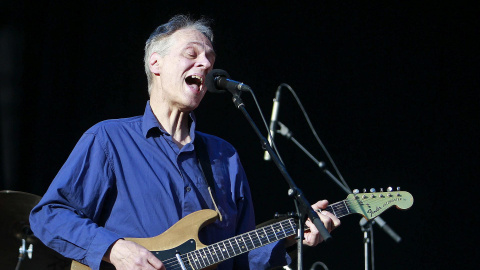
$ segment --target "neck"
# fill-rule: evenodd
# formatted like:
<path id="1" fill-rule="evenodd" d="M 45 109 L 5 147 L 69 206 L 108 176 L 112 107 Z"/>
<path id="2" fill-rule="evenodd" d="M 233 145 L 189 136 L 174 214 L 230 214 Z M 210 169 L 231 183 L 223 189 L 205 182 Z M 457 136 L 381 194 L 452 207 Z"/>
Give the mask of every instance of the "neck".
<path id="1" fill-rule="evenodd" d="M 182 111 L 175 107 L 161 102 L 153 97 L 151 97 L 150 101 L 150 105 L 154 114 L 162 127 L 167 132 L 171 135 L 173 140 L 181 150 L 183 146 L 191 141 L 190 135 L 189 118 L 189 111 Z"/>

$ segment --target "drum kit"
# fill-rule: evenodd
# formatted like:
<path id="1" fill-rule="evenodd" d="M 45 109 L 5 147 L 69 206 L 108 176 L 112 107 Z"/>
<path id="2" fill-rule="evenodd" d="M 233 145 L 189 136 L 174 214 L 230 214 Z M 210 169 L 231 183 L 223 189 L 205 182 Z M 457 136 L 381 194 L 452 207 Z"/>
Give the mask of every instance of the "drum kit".
<path id="1" fill-rule="evenodd" d="M 71 261 L 45 246 L 33 233 L 30 228 L 29 221 L 29 215 L 34 206 L 40 201 L 41 197 L 36 195 L 18 191 L 4 190 L 0 192 L 0 215 L 1 219 L 0 226 L 0 270 L 7 270 L 11 269 L 20 270 L 39 269 L 60 270 L 69 269 Z"/>

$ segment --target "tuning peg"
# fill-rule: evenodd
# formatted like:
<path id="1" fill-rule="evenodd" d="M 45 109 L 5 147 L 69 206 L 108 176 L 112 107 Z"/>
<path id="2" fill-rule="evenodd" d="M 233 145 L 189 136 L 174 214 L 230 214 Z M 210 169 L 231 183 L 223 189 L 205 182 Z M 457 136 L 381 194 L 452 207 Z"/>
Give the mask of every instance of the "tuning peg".
<path id="1" fill-rule="evenodd" d="M 400 191 L 400 187 L 397 187 L 397 191 Z"/>
<path id="2" fill-rule="evenodd" d="M 380 192 L 384 192 L 382 187 L 381 189 L 380 187 Z"/>
<path id="3" fill-rule="evenodd" d="M 376 192 L 375 188 L 371 188 L 370 191 L 372 193 Z"/>
<path id="4" fill-rule="evenodd" d="M 367 191 L 365 187 L 363 190 L 363 193 L 366 193 Z"/>
<path id="5" fill-rule="evenodd" d="M 353 192 L 353 194 L 358 194 L 359 193 L 359 189 L 354 189 Z"/>
<path id="6" fill-rule="evenodd" d="M 393 191 L 393 188 L 392 187 L 388 187 L 387 190 L 389 192 Z"/>

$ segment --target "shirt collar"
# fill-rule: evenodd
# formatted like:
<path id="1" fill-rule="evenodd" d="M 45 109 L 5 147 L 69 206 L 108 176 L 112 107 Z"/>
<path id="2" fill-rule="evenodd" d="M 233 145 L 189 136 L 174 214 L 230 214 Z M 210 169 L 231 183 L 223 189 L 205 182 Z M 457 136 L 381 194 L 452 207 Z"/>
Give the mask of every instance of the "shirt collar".
<path id="1" fill-rule="evenodd" d="M 155 134 L 159 135 L 165 133 L 167 133 L 161 126 L 153 112 L 150 105 L 150 101 L 147 101 L 142 123 L 142 132 L 144 136 L 144 137 L 148 138 L 150 136 L 154 136 Z M 192 110 L 192 112 L 188 113 L 191 121 L 190 126 L 190 136 L 193 143 L 193 141 L 195 137 L 196 119 L 195 115 Z"/>

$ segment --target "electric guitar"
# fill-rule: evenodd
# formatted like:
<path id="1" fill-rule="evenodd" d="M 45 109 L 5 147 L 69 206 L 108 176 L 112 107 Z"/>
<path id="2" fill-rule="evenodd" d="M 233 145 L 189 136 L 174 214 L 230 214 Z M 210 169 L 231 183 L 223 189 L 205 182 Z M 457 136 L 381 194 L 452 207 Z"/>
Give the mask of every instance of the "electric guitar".
<path id="1" fill-rule="evenodd" d="M 198 236 L 200 229 L 216 220 L 218 215 L 215 210 L 205 209 L 193 213 L 183 218 L 163 233 L 151 238 L 125 238 L 125 240 L 136 242 L 149 250 L 162 261 L 167 270 L 180 269 L 194 270 L 208 268 L 215 268 L 218 263 L 244 253 L 296 234 L 297 230 L 296 221 L 292 218 L 286 219 L 264 227 L 206 246 L 199 241 Z M 324 210 L 333 213 L 336 217 L 340 218 L 350 214 L 361 214 L 368 220 L 376 217 L 392 206 L 405 210 L 413 206 L 413 198 L 410 193 L 403 191 L 390 191 L 388 192 L 360 193 L 348 195 L 346 199 L 330 205 Z M 73 260 L 71 270 L 89 270 L 89 267 Z"/>

